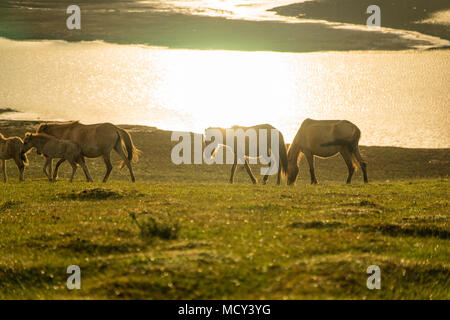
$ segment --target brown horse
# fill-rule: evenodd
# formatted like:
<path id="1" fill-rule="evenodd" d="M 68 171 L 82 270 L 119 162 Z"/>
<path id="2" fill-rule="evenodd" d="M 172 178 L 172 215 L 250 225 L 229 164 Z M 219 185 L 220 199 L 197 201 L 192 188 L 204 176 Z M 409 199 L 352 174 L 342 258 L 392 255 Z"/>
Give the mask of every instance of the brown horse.
<path id="1" fill-rule="evenodd" d="M 4 180 L 4 182 L 7 182 L 6 160 L 13 159 L 18 167 L 19 173 L 19 180 L 24 182 L 24 167 L 28 164 L 28 160 L 25 152 L 22 139 L 18 137 L 14 137 L 6 138 L 0 133 L 0 159 L 2 162 L 2 169 Z"/>
<path id="2" fill-rule="evenodd" d="M 262 124 L 249 127 L 235 126 L 229 128 L 236 131 L 241 129 L 245 134 L 249 132 L 249 130 L 254 130 L 255 134 L 254 142 L 250 140 L 250 136 L 245 136 L 245 150 L 239 150 L 242 152 L 238 152 L 238 143 L 236 135 L 234 138 L 233 148 L 230 147 L 231 143 L 229 141 L 225 141 L 227 129 L 223 128 L 211 127 L 205 130 L 218 130 L 222 136 L 224 144 L 219 144 L 216 149 L 212 152 L 211 156 L 214 157 L 217 152 L 218 148 L 223 148 L 227 149 L 233 153 L 234 159 L 231 171 L 230 183 L 233 183 L 236 170 L 238 163 L 239 162 L 243 163 L 246 170 L 251 179 L 252 183 L 256 185 L 257 181 L 249 165 L 248 159 L 254 158 L 250 153 L 250 143 L 255 143 L 255 150 L 257 154 L 256 158 L 261 159 L 260 152 L 260 141 L 263 137 L 266 143 L 265 149 L 269 155 L 272 155 L 271 148 L 272 147 L 271 140 L 271 130 L 275 130 L 278 137 L 278 159 L 271 158 L 270 161 L 271 161 L 270 165 L 272 166 L 272 161 L 276 161 L 278 168 L 277 184 L 281 185 L 281 177 L 286 175 L 288 162 L 287 159 L 287 152 L 283 136 L 279 130 L 268 124 Z M 269 175 L 265 174 L 263 180 L 263 185 L 267 182 Z M 261 129 L 266 130 L 266 136 L 261 136 Z M 238 159 L 238 154 L 241 153 L 244 155 L 244 159 Z"/>
<path id="3" fill-rule="evenodd" d="M 358 162 L 364 174 L 364 182 L 368 183 L 366 164 L 363 160 L 359 152 L 359 141 L 361 133 L 358 127 L 349 121 L 345 120 L 319 120 L 305 119 L 301 125 L 288 151 L 288 184 L 295 184 L 299 172 L 298 164 L 300 152 L 306 156 L 310 168 L 311 184 L 317 184 L 314 169 L 314 156 L 323 157 L 330 157 L 340 153 L 345 161 L 348 168 L 348 173 L 347 184 L 351 183 L 351 179 L 354 172 L 357 167 Z"/>
<path id="4" fill-rule="evenodd" d="M 73 171 L 70 180 L 72 182 L 77 169 L 77 163 L 81 166 L 86 176 L 87 182 L 93 182 L 85 163 L 84 158 L 82 155 L 80 146 L 74 142 L 69 140 L 60 140 L 53 136 L 48 135 L 44 133 L 34 134 L 30 133 L 26 133 L 24 140 L 24 149 L 27 151 L 34 147 L 37 151 L 38 154 L 42 154 L 47 158 L 43 168 L 43 171 L 48 178 L 50 182 L 55 181 L 57 175 L 52 175 L 52 166 L 53 158 L 59 158 L 67 160 L 72 167 Z"/>
<path id="5" fill-rule="evenodd" d="M 110 154 L 113 149 L 117 152 L 122 159 L 121 168 L 125 165 L 128 167 L 132 182 L 135 182 L 135 178 L 131 164 L 131 161 L 137 161 L 141 151 L 137 149 L 134 145 L 130 135 L 127 131 L 116 126 L 110 123 L 103 123 L 88 125 L 84 125 L 76 121 L 63 123 L 43 123 L 37 128 L 37 133 L 45 133 L 53 136 L 59 139 L 70 140 L 78 144 L 81 148 L 83 156 L 90 158 L 96 158 L 102 156 L 104 160 L 107 170 L 103 182 L 107 181 L 112 170 L 112 166 L 110 158 Z M 66 160 L 62 159 L 56 165 L 54 175 L 56 178 L 59 166 Z M 127 157 L 125 154 L 124 145 L 127 151 Z"/>

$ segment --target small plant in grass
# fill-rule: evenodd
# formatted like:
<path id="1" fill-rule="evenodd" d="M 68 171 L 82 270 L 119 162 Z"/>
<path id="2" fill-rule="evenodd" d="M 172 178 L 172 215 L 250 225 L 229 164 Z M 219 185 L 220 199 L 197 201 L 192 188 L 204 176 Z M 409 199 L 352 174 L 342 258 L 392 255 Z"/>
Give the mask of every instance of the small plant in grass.
<path id="1" fill-rule="evenodd" d="M 21 201 L 17 201 L 9 200 L 0 204 L 0 212 L 4 210 L 11 209 L 23 203 Z"/>
<path id="2" fill-rule="evenodd" d="M 130 213 L 130 216 L 136 224 L 140 230 L 141 237 L 145 239 L 150 240 L 155 238 L 159 238 L 168 240 L 177 238 L 179 229 L 178 222 L 164 221 L 160 219 L 148 216 L 143 219 L 138 220 L 135 213 Z"/>

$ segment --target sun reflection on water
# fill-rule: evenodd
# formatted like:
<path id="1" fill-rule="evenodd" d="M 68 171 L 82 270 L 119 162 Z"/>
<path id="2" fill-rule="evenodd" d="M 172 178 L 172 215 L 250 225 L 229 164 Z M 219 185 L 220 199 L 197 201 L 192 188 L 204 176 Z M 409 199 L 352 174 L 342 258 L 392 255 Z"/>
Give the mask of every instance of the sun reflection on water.
<path id="1" fill-rule="evenodd" d="M 6 114 L 1 117 L 79 120 L 89 123 L 110 121 L 119 124 L 144 124 L 166 129 L 203 132 L 204 128 L 211 126 L 251 125 L 261 123 L 269 123 L 280 129 L 288 141 L 292 139 L 301 122 L 308 117 L 319 119 L 349 119 L 362 129 L 362 144 L 419 147 L 450 147 L 449 116 L 450 51 L 442 51 L 289 53 L 183 50 L 106 44 L 101 42 L 67 43 L 60 41 L 22 42 L 0 39 L 0 84 L 0 106 L 18 109 L 25 114 Z"/>

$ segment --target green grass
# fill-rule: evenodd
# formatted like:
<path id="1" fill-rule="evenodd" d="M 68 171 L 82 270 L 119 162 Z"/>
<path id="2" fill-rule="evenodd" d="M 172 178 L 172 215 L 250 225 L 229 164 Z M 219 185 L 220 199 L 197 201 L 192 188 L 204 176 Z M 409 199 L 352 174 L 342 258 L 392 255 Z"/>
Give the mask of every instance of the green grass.
<path id="1" fill-rule="evenodd" d="M 361 147 L 361 152 L 368 163 L 369 185 L 363 185 L 360 171 L 355 173 L 352 186 L 345 185 L 347 170 L 342 158 L 316 159 L 316 172 L 320 185 L 311 187 L 306 162 L 302 160 L 298 187 L 274 186 L 276 178 L 270 177 L 268 186 L 252 185 L 243 167 L 237 171 L 234 185 L 228 185 L 230 165 L 174 165 L 170 159 L 171 148 L 177 143 L 170 141 L 171 132 L 138 126 L 122 126 L 130 130 L 136 146 L 144 152 L 140 161 L 133 165 L 138 183 L 130 184 L 127 169 L 119 170 L 115 167 L 107 184 L 101 184 L 105 169 L 102 159 L 88 160 L 88 166 L 95 181 L 92 185 L 82 182 L 83 174 L 79 168 L 73 184 L 67 183 L 72 169 L 66 163 L 61 167 L 60 181 L 50 184 L 44 177 L 42 170 L 44 159 L 31 152 L 24 183 L 18 183 L 17 170 L 10 160 L 7 165 L 10 182 L 0 185 L 0 298 L 149 299 L 237 298 L 300 299 L 306 298 L 345 299 L 449 299 L 450 272 L 449 231 L 449 165 L 450 149 L 409 149 L 389 147 Z M 0 121 L 0 130 L 5 136 L 24 135 L 26 131 L 35 131 L 38 123 L 26 121 Z M 67 267 L 74 264 L 81 267 L 82 289 L 70 291 L 66 288 Z M 381 267 L 381 290 L 368 290 L 366 268 L 374 264 Z M 252 166 L 255 176 L 259 171 L 257 166 Z M 114 163 L 118 163 L 118 157 L 113 154 Z"/>
<path id="2" fill-rule="evenodd" d="M 13 175 L 9 184 L 0 184 L 0 298 L 127 299 L 229 299 L 308 299 L 449 299 L 450 273 L 449 179 L 418 180 L 347 185 L 334 182 L 325 182 L 319 186 L 301 185 L 296 187 L 251 185 L 247 183 L 229 184 L 217 182 L 139 182 L 111 181 L 107 184 L 60 181 L 52 184 L 36 176 L 20 184 Z M 66 268 L 73 264 L 81 266 L 82 289 L 69 291 L 66 287 Z M 381 290 L 367 290 L 365 268 L 374 264 L 381 267 Z"/>

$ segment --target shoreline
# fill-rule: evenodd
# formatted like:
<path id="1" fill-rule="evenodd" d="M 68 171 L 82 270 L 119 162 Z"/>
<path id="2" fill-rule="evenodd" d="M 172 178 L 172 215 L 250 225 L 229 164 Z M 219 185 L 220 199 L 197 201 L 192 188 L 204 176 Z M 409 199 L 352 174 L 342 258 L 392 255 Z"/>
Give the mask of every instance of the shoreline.
<path id="1" fill-rule="evenodd" d="M 4 119 L 0 118 L 0 133 L 5 132 L 18 132 L 20 137 L 20 132 L 31 131 L 29 132 L 34 132 L 36 127 L 41 123 L 60 122 L 67 122 L 65 121 L 41 120 L 26 120 L 8 119 Z M 170 130 L 159 128 L 155 126 L 144 125 L 136 124 L 119 124 L 113 123 L 116 125 L 131 132 L 150 133 L 157 131 L 161 132 L 170 133 L 170 134 L 176 130 Z M 446 148 L 438 148 L 416 147 L 408 147 L 388 145 L 360 145 L 361 147 L 368 148 L 381 148 L 392 149 L 415 150 L 429 150 L 446 151 L 450 151 L 450 147 Z M 179 132 L 186 132 L 192 134 L 201 134 L 203 133 L 191 131 L 176 131 Z M 290 141 L 285 143 L 292 143 Z"/>
<path id="2" fill-rule="evenodd" d="M 180 142 L 171 140 L 172 131 L 162 130 L 154 127 L 135 125 L 117 125 L 129 131 L 135 144 L 143 153 L 139 161 L 133 165 L 137 181 L 207 183 L 227 183 L 232 165 L 207 164 L 175 165 L 171 159 L 172 148 Z M 368 146 L 360 145 L 361 155 L 368 165 L 369 182 L 384 182 L 405 181 L 429 179 L 450 179 L 450 149 L 409 148 L 382 146 Z M 341 156 L 337 155 L 328 159 L 316 158 L 315 163 L 317 177 L 320 183 L 344 183 L 347 175 L 347 168 Z M 16 136 L 23 138 L 26 132 L 35 132 L 38 124 L 45 121 L 28 121 L 0 120 L 0 132 L 7 137 Z M 32 151 L 28 156 L 31 162 L 26 171 L 26 176 L 33 178 L 42 178 L 42 172 L 43 158 Z M 87 159 L 87 163 L 93 177 L 101 177 L 104 173 L 104 164 L 102 160 L 98 159 Z M 309 185 L 309 172 L 307 161 L 303 158 L 300 162 L 300 176 L 298 185 Z M 112 173 L 112 180 L 128 181 L 129 177 L 126 170 L 120 170 L 114 169 Z M 248 184 L 249 180 L 244 170 L 238 170 L 236 177 L 236 183 Z M 353 180 L 354 185 L 362 183 L 362 173 L 359 169 L 355 174 Z M 258 179 L 263 179 L 259 174 L 261 165 L 252 163 L 251 167 Z M 10 177 L 16 175 L 16 168 L 10 162 L 7 166 Z M 70 166 L 63 166 L 61 173 L 63 178 L 69 176 Z M 116 153 L 112 151 L 112 158 L 114 165 L 119 163 L 120 159 Z M 269 179 L 269 184 L 274 185 L 277 179 Z M 190 132 L 191 136 L 198 134 Z"/>

